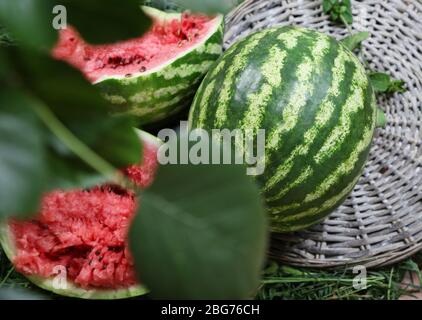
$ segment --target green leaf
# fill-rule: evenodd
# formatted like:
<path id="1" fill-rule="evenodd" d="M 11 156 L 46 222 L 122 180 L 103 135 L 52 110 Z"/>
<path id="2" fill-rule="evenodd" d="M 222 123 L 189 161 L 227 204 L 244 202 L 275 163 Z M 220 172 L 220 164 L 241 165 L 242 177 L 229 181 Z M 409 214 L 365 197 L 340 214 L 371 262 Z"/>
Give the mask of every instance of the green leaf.
<path id="1" fill-rule="evenodd" d="M 14 88 L 19 87 L 19 81 L 18 76 L 11 63 L 9 57 L 7 53 L 7 50 L 8 46 L 1 46 L 0 44 L 0 88 L 5 89 L 10 88 Z"/>
<path id="2" fill-rule="evenodd" d="M 350 0 L 323 0 L 322 7 L 323 5 L 323 12 L 329 15 L 330 19 L 335 22 L 339 22 L 350 26 L 353 22 L 353 18 L 352 13 L 351 4 Z"/>
<path id="3" fill-rule="evenodd" d="M 370 81 L 373 87 L 376 92 L 392 93 L 397 92 L 402 93 L 406 91 L 404 87 L 405 83 L 403 80 L 396 80 L 390 77 L 388 74 L 379 72 L 370 72 L 369 77 Z"/>
<path id="4" fill-rule="evenodd" d="M 35 212 L 38 206 L 38 200 L 42 193 L 44 188 L 44 182 L 46 175 L 46 171 L 43 142 L 43 131 L 39 120 L 32 111 L 32 107 L 39 102 L 16 91 L 9 90 L 7 91 L 0 91 L 0 204 L 0 217 L 13 216 L 25 216 L 29 213 Z"/>
<path id="5" fill-rule="evenodd" d="M 123 167 L 141 161 L 141 148 L 139 139 L 133 129 L 134 119 L 128 116 L 119 116 L 111 117 L 109 113 L 112 107 L 102 98 L 98 90 L 85 79 L 80 72 L 74 69 L 64 62 L 54 60 L 50 57 L 30 51 L 21 50 L 12 47 L 9 51 L 9 56 L 15 67 L 19 72 L 26 87 L 43 100 L 63 124 L 75 135 L 95 152 L 116 167 Z"/>
<path id="6" fill-rule="evenodd" d="M 345 6 L 347 9 L 347 11 L 351 13 L 352 12 L 351 7 L 351 0 L 340 0 L 340 1 L 344 7 Z"/>
<path id="7" fill-rule="evenodd" d="M 5 26 L 22 45 L 34 48 L 48 50 L 54 45 L 57 39 L 57 28 L 65 27 L 64 22 L 74 25 L 81 33 L 86 40 L 92 43 L 108 43 L 141 36 L 151 25 L 151 20 L 140 8 L 138 0 L 92 0 L 88 1 L 76 0 L 0 0 L 0 23 Z M 53 13 L 53 9 L 58 5 L 64 6 L 66 10 Z M 56 19 L 61 22 L 58 26 L 53 25 Z M 67 20 L 59 19 L 63 15 Z"/>
<path id="8" fill-rule="evenodd" d="M 267 234 L 267 225 L 263 206 L 257 187 L 251 178 L 245 175 L 244 166 L 226 165 L 163 165 L 159 169 L 153 185 L 141 195 L 140 208 L 130 231 L 130 244 L 136 267 L 142 282 L 146 284 L 154 298 L 167 299 L 244 299 L 253 297 L 257 288 L 265 254 Z"/>
<path id="9" fill-rule="evenodd" d="M 6 27 L 13 35 L 20 44 L 39 49 L 46 49 L 51 48 L 56 41 L 57 37 L 57 33 L 52 26 L 52 5 L 51 0 L 0 0 L 0 23 Z"/>
<path id="10" fill-rule="evenodd" d="M 173 0 L 172 2 L 176 5 L 180 7 L 185 9 L 189 9 L 195 12 L 199 12 L 211 14 L 214 13 L 226 13 L 239 4 L 242 1 L 234 0 L 204 0 L 200 1 L 196 0 Z"/>
<path id="11" fill-rule="evenodd" d="M 332 8 L 334 4 L 331 0 L 323 0 L 323 9 L 324 13 L 328 13 Z"/>
<path id="12" fill-rule="evenodd" d="M 358 47 L 359 45 L 360 47 L 361 42 L 369 38 L 370 37 L 370 33 L 368 32 L 359 32 L 354 34 L 353 34 L 346 37 L 340 41 L 340 42 L 350 50 L 352 51 Z"/>
<path id="13" fill-rule="evenodd" d="M 352 13 L 346 10 L 343 11 L 345 12 L 340 13 L 341 21 L 342 19 L 343 23 L 350 25 L 353 23 L 353 18 Z M 343 6 L 342 8 L 344 8 Z"/>
<path id="14" fill-rule="evenodd" d="M 67 11 L 68 23 L 76 27 L 76 28 L 88 42 L 95 43 L 108 43 L 138 37 L 148 30 L 151 25 L 151 20 L 140 8 L 140 0 L 92 0 L 88 1 L 84 0 L 55 0 L 56 4 L 64 5 Z"/>
<path id="15" fill-rule="evenodd" d="M 46 154 L 47 159 L 46 162 L 48 166 L 48 178 L 45 180 L 49 190 L 61 189 L 62 190 L 78 188 L 89 188 L 109 181 L 108 177 L 96 172 L 79 158 L 73 154 L 69 155 L 69 151 L 67 149 L 65 154 L 56 153 L 56 150 L 51 150 Z"/>
<path id="16" fill-rule="evenodd" d="M 1 47 L 0 50 L 0 84 L 2 87 L 6 86 L 8 82 L 6 79 L 9 76 L 10 72 L 10 67 L 9 62 L 6 55 L 5 54 L 4 49 L 3 51 Z"/>
<path id="17" fill-rule="evenodd" d="M 407 91 L 408 90 L 404 87 L 405 85 L 405 81 L 401 80 L 392 80 L 389 87 L 387 91 L 388 93 L 392 93 L 396 92 L 403 93 Z"/>
<path id="18" fill-rule="evenodd" d="M 377 72 L 373 72 L 369 74 L 370 81 L 375 91 L 380 92 L 386 92 L 390 84 L 390 77 L 388 74 Z"/>

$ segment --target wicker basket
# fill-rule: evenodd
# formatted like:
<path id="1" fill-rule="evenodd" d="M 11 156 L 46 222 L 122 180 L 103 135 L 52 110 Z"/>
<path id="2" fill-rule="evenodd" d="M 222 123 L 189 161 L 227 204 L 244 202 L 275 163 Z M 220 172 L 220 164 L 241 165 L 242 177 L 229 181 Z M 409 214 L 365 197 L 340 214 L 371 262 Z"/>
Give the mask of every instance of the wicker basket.
<path id="1" fill-rule="evenodd" d="M 360 264 L 369 267 L 382 266 L 402 260 L 422 248 L 422 51 L 422 3 L 417 0 L 373 0 L 359 1 L 353 0 L 352 4 L 354 18 L 353 31 L 369 31 L 372 37 L 363 44 L 362 57 L 368 61 L 372 70 L 385 71 L 397 78 L 405 80 L 409 91 L 403 94 L 395 94 L 390 97 L 382 96 L 378 97 L 378 105 L 387 112 L 387 128 L 377 130 L 370 156 L 363 175 L 352 193 L 342 206 L 321 223 L 305 231 L 292 234 L 273 234 L 270 252 L 271 257 L 284 263 L 300 266 L 329 267 Z M 249 0 L 240 5 L 227 16 L 225 45 L 226 49 L 235 41 L 253 32 L 275 25 L 300 25 L 318 30 L 340 39 L 348 33 L 346 28 L 333 24 L 323 12 L 321 1 L 293 0 Z"/>

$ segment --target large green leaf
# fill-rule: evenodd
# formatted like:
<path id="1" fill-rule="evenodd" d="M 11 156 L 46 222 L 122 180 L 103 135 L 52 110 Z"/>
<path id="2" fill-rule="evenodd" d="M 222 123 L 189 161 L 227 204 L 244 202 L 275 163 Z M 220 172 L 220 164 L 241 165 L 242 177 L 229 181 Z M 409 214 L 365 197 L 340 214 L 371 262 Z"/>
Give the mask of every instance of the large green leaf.
<path id="1" fill-rule="evenodd" d="M 55 60 L 47 56 L 30 51 L 20 50 L 16 48 L 10 48 L 9 55 L 11 60 L 19 71 L 26 86 L 46 103 L 53 112 L 67 128 L 88 146 L 116 167 L 122 167 L 141 161 L 141 148 L 139 139 L 132 128 L 134 121 L 130 116 L 110 116 L 111 107 L 100 95 L 97 89 L 84 78 L 81 73 L 63 62 Z"/>
<path id="2" fill-rule="evenodd" d="M 130 244 L 140 278 L 151 290 L 152 296 L 156 298 L 197 299 L 243 299 L 253 297 L 258 284 L 260 272 L 264 257 L 267 235 L 267 225 L 263 207 L 256 184 L 246 175 L 244 166 L 224 165 L 164 165 L 159 168 L 158 174 L 152 187 L 142 194 L 140 200 L 140 208 L 130 232 Z"/>
<path id="3" fill-rule="evenodd" d="M 151 26 L 151 19 L 140 9 L 139 0 L 127 0 L 123 1 L 119 0 L 63 0 L 57 1 L 57 3 L 65 6 L 67 10 L 68 22 L 76 27 L 82 34 L 85 39 L 92 43 L 108 43 L 140 36 Z"/>
<path id="4" fill-rule="evenodd" d="M 74 0 L 0 0 L 0 24 L 4 25 L 22 45 L 34 48 L 47 50 L 53 46 L 57 38 L 57 32 L 54 28 L 65 27 L 64 22 L 74 25 L 82 34 L 84 38 L 93 43 L 108 43 L 140 36 L 151 26 L 151 19 L 143 13 L 140 9 L 138 0 L 92 0 L 88 1 Z M 66 21 L 62 21 L 59 26 L 54 25 L 55 19 L 59 14 L 65 16 Z M 58 5 L 64 6 L 66 10 L 52 11 Z"/>
<path id="5" fill-rule="evenodd" d="M 7 85 L 9 81 L 7 79 L 10 73 L 10 68 L 9 63 L 5 54 L 4 50 L 0 47 L 0 83 L 1 87 L 5 87 Z"/>
<path id="6" fill-rule="evenodd" d="M 32 47 L 45 49 L 49 48 L 55 43 L 57 36 L 57 32 L 53 29 L 52 24 L 53 15 L 52 14 L 52 0 L 0 0 L 0 23 L 7 27 L 8 29 L 21 44 Z"/>
<path id="7" fill-rule="evenodd" d="M 106 176 L 94 170 L 79 158 L 73 154 L 72 154 L 62 146 L 61 150 L 65 149 L 64 154 L 50 148 L 46 156 L 49 174 L 46 183 L 49 190 L 62 189 L 62 190 L 78 188 L 87 188 L 104 183 L 109 181 L 109 176 Z"/>
<path id="8" fill-rule="evenodd" d="M 154 7 L 161 10 L 172 11 L 180 11 L 181 8 L 175 3 L 174 4 L 174 0 L 145 0 L 141 3 L 143 3 L 143 5 Z"/>
<path id="9" fill-rule="evenodd" d="M 16 91 L 9 90 L 7 91 L 0 91 L 0 204 L 0 217 L 12 215 L 23 215 L 34 212 L 37 208 L 38 204 L 38 200 L 43 190 L 46 173 L 46 168 L 44 159 L 43 136 L 43 131 L 39 122 L 36 116 L 32 111 L 32 107 L 39 102 Z"/>

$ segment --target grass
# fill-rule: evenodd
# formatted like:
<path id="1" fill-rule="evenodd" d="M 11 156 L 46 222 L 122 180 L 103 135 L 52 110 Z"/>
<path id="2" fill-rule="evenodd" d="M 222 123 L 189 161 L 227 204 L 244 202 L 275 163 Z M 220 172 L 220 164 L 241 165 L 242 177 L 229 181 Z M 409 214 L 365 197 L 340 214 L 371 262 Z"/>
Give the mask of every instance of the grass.
<path id="1" fill-rule="evenodd" d="M 422 261 L 422 254 L 418 254 L 411 259 L 406 260 L 394 266 L 372 270 L 367 270 L 367 278 L 366 288 L 354 285 L 357 274 L 353 274 L 352 269 L 347 269 L 343 268 L 330 270 L 295 268 L 284 266 L 279 266 L 275 262 L 271 262 L 265 271 L 259 292 L 256 299 L 271 300 L 276 300 L 280 299 L 287 300 L 291 299 L 308 300 L 395 300 L 405 293 L 409 294 L 410 291 L 421 290 L 422 287 L 413 285 L 402 286 L 401 282 L 405 273 L 411 271 L 416 272 L 421 280 L 421 271 L 419 267 Z"/>
<path id="2" fill-rule="evenodd" d="M 0 248 L 0 289 L 9 288 L 17 288 L 30 289 L 34 289 L 34 286 L 23 276 L 15 271 L 12 265 L 7 258 L 2 250 Z"/>
<path id="3" fill-rule="evenodd" d="M 394 266 L 377 270 L 367 270 L 367 289 L 353 287 L 355 276 L 350 268 L 329 270 L 297 268 L 279 265 L 274 262 L 270 262 L 264 272 L 259 291 L 256 298 L 260 300 L 288 300 L 292 299 L 311 300 L 394 300 L 410 290 L 418 290 L 422 288 L 413 286 L 404 287 L 400 284 L 405 273 L 409 271 L 416 272 L 422 278 L 421 269 L 417 266 L 422 264 L 422 254 L 417 255 Z M 33 291 L 38 294 L 43 292 L 34 286 L 16 271 L 0 249 L 0 290 L 9 288 L 26 289 Z M 55 295 L 49 295 L 48 298 L 59 298 Z"/>

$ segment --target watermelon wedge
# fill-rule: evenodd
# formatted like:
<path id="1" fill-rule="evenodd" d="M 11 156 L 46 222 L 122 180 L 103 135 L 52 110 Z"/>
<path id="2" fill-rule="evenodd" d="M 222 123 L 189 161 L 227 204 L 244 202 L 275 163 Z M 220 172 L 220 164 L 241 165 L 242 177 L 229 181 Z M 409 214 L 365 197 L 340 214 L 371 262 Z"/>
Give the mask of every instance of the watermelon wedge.
<path id="1" fill-rule="evenodd" d="M 153 19 L 153 25 L 149 32 L 138 38 L 113 44 L 101 45 L 90 45 L 83 40 L 76 30 L 70 27 L 61 31 L 58 42 L 54 48 L 52 53 L 55 58 L 66 61 L 81 71 L 90 82 L 99 87 L 105 97 L 114 105 L 117 112 L 126 112 L 139 116 L 141 124 L 152 123 L 166 118 L 177 113 L 190 104 L 200 82 L 214 62 L 222 53 L 223 25 L 223 17 L 220 15 L 213 17 L 183 13 L 168 13 L 149 7 L 143 6 L 142 10 Z"/>
<path id="2" fill-rule="evenodd" d="M 0 225 L 0 242 L 7 256 L 13 263 L 16 269 L 37 286 L 60 295 L 88 299 L 122 299 L 146 294 L 148 290 L 138 282 L 126 239 L 129 226 L 139 204 L 132 191 L 116 185 L 103 185 L 87 190 L 72 190 L 66 191 L 58 190 L 50 192 L 43 197 L 40 210 L 32 220 L 11 220 Z M 127 168 L 122 171 L 139 187 L 144 188 L 152 183 L 158 164 L 156 156 L 160 142 L 157 138 L 138 130 L 140 136 L 144 144 L 144 158 L 142 164 Z"/>

